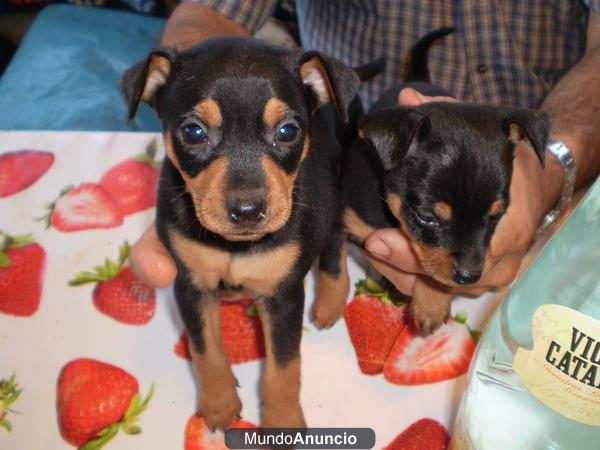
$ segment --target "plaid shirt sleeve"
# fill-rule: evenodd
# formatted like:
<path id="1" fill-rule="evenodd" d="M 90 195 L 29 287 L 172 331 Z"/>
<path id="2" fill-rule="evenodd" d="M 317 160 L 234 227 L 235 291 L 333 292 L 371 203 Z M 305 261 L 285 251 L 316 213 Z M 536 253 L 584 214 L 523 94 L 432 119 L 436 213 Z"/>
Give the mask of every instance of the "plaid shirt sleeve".
<path id="1" fill-rule="evenodd" d="M 592 11 L 600 13 L 600 0 L 584 0 L 584 2 L 590 9 Z"/>
<path id="2" fill-rule="evenodd" d="M 189 1 L 205 5 L 216 11 L 222 15 L 238 24 L 253 33 L 257 31 L 271 15 L 279 0 L 187 0 Z"/>

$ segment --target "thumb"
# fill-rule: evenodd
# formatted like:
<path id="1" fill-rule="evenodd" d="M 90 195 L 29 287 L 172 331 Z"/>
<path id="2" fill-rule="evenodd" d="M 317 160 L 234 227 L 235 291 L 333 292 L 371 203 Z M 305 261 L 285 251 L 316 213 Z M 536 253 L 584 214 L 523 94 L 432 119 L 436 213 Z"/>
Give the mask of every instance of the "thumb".
<path id="1" fill-rule="evenodd" d="M 159 238 L 154 223 L 140 238 L 132 247 L 129 258 L 131 268 L 136 275 L 145 283 L 156 288 L 162 288 L 166 287 L 173 282 L 176 276 L 176 267 L 175 263 L 162 243 Z"/>
<path id="2" fill-rule="evenodd" d="M 380 229 L 371 234 L 367 239 L 365 243 L 365 249 L 375 256 L 391 265 L 400 269 L 405 272 L 414 273 L 421 273 L 422 271 L 419 261 L 411 245 L 409 240 L 399 229 L 393 228 Z"/>

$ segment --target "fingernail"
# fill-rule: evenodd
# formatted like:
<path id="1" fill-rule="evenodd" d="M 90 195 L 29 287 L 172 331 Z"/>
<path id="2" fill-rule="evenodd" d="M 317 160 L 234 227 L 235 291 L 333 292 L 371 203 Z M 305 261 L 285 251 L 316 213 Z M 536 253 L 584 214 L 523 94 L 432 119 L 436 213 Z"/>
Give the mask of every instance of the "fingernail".
<path id="1" fill-rule="evenodd" d="M 373 242 L 369 243 L 366 247 L 369 252 L 378 257 L 386 257 L 391 254 L 391 250 L 385 242 L 381 240 L 376 240 Z"/>

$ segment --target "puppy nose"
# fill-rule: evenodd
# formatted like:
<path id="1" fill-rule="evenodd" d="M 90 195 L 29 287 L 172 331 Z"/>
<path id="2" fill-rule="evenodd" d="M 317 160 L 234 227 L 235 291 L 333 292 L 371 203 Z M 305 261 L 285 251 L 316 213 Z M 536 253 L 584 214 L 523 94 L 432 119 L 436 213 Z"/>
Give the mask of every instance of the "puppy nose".
<path id="1" fill-rule="evenodd" d="M 227 205 L 230 219 L 233 223 L 240 224 L 250 224 L 262 221 L 265 217 L 265 204 L 263 200 L 258 198 L 252 199 L 238 199 L 229 201 Z"/>
<path id="2" fill-rule="evenodd" d="M 459 284 L 471 284 L 477 282 L 481 277 L 481 272 L 474 272 L 457 269 L 454 269 L 454 280 Z"/>

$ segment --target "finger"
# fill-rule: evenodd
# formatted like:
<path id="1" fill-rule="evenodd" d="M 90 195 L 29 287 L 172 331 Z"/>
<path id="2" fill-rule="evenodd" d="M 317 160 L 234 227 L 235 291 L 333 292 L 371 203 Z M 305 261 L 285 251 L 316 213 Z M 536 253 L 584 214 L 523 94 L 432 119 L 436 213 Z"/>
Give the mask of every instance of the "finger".
<path id="1" fill-rule="evenodd" d="M 129 258 L 131 268 L 138 278 L 145 283 L 153 287 L 158 288 L 166 287 L 174 281 L 176 274 L 176 265 L 159 238 L 154 224 L 152 224 L 132 247 Z"/>
<path id="2" fill-rule="evenodd" d="M 459 102 L 456 98 L 444 96 L 428 96 L 424 95 L 412 88 L 404 88 L 399 92 L 398 99 L 398 103 L 401 105 L 412 106 L 419 105 L 424 103 L 445 101 L 446 102 Z"/>
<path id="3" fill-rule="evenodd" d="M 402 293 L 409 296 L 412 296 L 416 279 L 416 275 L 412 273 L 408 273 L 394 267 L 379 259 L 365 251 L 363 251 L 364 256 L 368 259 L 375 269 L 388 280 Z"/>
<path id="4" fill-rule="evenodd" d="M 411 106 L 418 105 L 423 103 L 423 98 L 422 100 L 423 95 L 419 93 L 419 92 L 412 88 L 404 88 L 399 92 L 398 99 L 398 103 L 401 105 Z"/>
<path id="5" fill-rule="evenodd" d="M 498 264 L 488 270 L 479 284 L 480 286 L 491 287 L 501 287 L 509 285 L 513 282 L 518 274 L 522 260 L 522 254 L 511 254 L 502 259 Z"/>
<path id="6" fill-rule="evenodd" d="M 380 229 L 372 233 L 365 242 L 365 249 L 378 258 L 403 271 L 413 273 L 422 272 L 421 266 L 408 238 L 397 228 L 389 228 L 385 229 Z"/>

